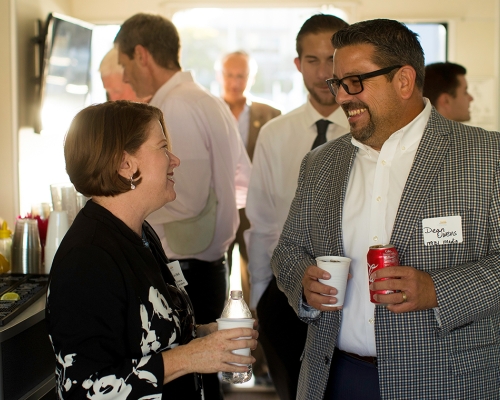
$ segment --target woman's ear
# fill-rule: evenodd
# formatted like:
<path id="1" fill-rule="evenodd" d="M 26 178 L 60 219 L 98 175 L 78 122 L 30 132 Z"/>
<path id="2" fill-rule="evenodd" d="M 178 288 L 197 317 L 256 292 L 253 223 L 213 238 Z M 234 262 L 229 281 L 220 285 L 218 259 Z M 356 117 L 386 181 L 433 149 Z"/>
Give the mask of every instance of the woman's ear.
<path id="1" fill-rule="evenodd" d="M 124 151 L 122 157 L 122 158 L 118 172 L 121 176 L 128 180 L 131 177 L 135 174 L 138 168 L 137 167 L 135 158 L 131 155 L 128 152 Z"/>

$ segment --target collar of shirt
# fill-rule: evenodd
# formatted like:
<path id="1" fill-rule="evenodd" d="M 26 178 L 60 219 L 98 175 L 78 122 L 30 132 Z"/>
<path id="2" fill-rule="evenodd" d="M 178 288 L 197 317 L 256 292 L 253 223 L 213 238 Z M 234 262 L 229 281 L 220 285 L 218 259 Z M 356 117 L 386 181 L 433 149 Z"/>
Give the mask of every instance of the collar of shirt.
<path id="1" fill-rule="evenodd" d="M 308 95 L 307 100 L 305 107 L 305 120 L 308 126 L 316 132 L 316 128 L 315 124 L 317 120 L 324 119 L 328 120 L 331 122 L 342 127 L 347 128 L 348 126 L 347 120 L 343 111 L 339 108 L 326 117 L 323 116 L 315 109 L 310 101 L 310 97 Z"/>
<path id="2" fill-rule="evenodd" d="M 180 84 L 186 82 L 194 82 L 194 79 L 190 71 L 178 71 L 159 88 L 156 92 L 152 98 L 150 102 L 151 105 L 159 104 L 164 97 L 169 92 L 174 88 Z"/>
<path id="3" fill-rule="evenodd" d="M 338 347 L 343 350 L 365 356 L 377 356 L 374 327 L 374 304 L 370 302 L 368 286 L 368 275 L 366 269 L 366 255 L 368 247 L 375 244 L 386 244 L 390 241 L 401 197 L 431 111 L 430 102 L 426 101 L 424 109 L 417 117 L 406 126 L 391 135 L 383 145 L 380 152 L 353 139 L 351 143 L 359 149 L 350 172 L 348 185 L 344 202 L 342 226 L 345 254 L 352 259 L 351 266 L 352 279 L 348 282 L 338 343 Z"/>

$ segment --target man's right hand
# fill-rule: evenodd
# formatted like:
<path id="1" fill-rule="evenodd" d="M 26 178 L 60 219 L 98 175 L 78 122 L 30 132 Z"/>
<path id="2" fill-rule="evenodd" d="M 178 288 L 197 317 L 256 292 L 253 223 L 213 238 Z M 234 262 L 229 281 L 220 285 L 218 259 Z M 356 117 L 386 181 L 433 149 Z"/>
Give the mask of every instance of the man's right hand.
<path id="1" fill-rule="evenodd" d="M 324 306 L 323 304 L 335 304 L 337 301 L 336 297 L 330 297 L 337 294 L 336 288 L 322 284 L 318 279 L 330 279 L 330 274 L 324 270 L 321 269 L 315 265 L 310 265 L 306 270 L 302 279 L 303 291 L 303 295 L 307 304 L 316 309 L 322 311 L 337 311 L 343 308 L 341 307 Z"/>

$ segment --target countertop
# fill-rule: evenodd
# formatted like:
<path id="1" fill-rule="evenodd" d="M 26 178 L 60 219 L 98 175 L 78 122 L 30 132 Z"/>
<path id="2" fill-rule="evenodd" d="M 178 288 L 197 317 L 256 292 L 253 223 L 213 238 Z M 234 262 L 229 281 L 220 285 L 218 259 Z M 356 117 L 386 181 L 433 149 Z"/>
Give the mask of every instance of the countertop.
<path id="1" fill-rule="evenodd" d="M 5 341 L 20 333 L 39 322 L 45 318 L 45 310 L 46 294 L 44 294 L 25 310 L 11 321 L 4 326 L 0 327 L 0 343 Z"/>

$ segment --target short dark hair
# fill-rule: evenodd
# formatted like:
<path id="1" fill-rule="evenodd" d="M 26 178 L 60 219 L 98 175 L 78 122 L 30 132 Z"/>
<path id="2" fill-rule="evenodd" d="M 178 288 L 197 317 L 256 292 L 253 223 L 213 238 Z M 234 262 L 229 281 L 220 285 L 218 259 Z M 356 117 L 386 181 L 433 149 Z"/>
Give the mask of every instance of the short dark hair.
<path id="1" fill-rule="evenodd" d="M 302 52 L 302 41 L 303 37 L 309 34 L 317 34 L 327 32 L 332 32 L 332 34 L 341 29 L 348 26 L 347 22 L 335 16 L 326 14 L 316 14 L 307 19 L 299 31 L 296 38 L 296 50 L 299 58 L 301 58 Z"/>
<path id="2" fill-rule="evenodd" d="M 119 100 L 89 106 L 78 113 L 74 118 L 66 135 L 64 145 L 64 153 L 66 164 L 66 170 L 77 191 L 88 197 L 95 196 L 114 196 L 131 190 L 130 181 L 118 174 L 124 151 L 134 155 L 148 138 L 149 124 L 153 121 L 159 121 L 167 138 L 168 147 L 170 151 L 170 142 L 161 110 L 148 104 Z M 134 185 L 139 185 L 142 179 L 138 170 L 134 176 Z"/>
<path id="3" fill-rule="evenodd" d="M 425 80 L 424 84 L 423 95 L 429 99 L 431 103 L 435 106 L 439 97 L 443 93 L 447 93 L 454 97 L 456 96 L 456 92 L 459 85 L 458 75 L 465 75 L 467 71 L 462 65 L 448 62 L 431 63 L 425 67 Z"/>
<path id="4" fill-rule="evenodd" d="M 376 19 L 359 22 L 351 25 L 335 33 L 332 38 L 332 44 L 336 50 L 349 45 L 369 44 L 374 46 L 375 50 L 373 62 L 382 68 L 397 65 L 409 65 L 413 67 L 416 72 L 416 86 L 421 90 L 423 89 L 425 70 L 424 53 L 422 48 L 418 39 L 418 34 L 412 31 L 405 25 L 395 20 L 383 19 Z M 386 76 L 391 81 L 397 71 L 397 69 Z"/>
<path id="5" fill-rule="evenodd" d="M 139 13 L 126 20 L 122 25 L 114 41 L 119 47 L 120 52 L 126 54 L 130 59 L 134 59 L 134 53 L 136 45 L 141 45 L 148 50 L 157 64 L 166 69 L 173 70 L 177 70 L 181 69 L 179 60 L 180 50 L 180 38 L 177 30 L 173 23 L 167 19 L 159 15 Z"/>

